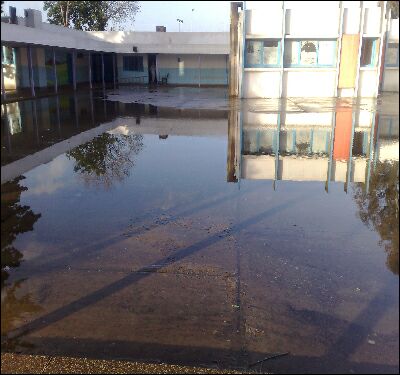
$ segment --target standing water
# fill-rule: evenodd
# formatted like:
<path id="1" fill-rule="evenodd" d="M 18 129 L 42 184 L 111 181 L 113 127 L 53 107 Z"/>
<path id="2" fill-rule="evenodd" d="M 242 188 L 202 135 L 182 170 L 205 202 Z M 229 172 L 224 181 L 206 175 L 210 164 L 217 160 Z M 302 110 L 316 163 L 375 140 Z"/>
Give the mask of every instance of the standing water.
<path id="1" fill-rule="evenodd" d="M 2 105 L 1 152 L 1 320 L 2 352 L 133 360 L 236 369 L 259 370 L 255 362 L 274 354 L 290 353 L 263 363 L 263 370 L 278 373 L 319 372 L 394 373 L 399 371 L 399 209 L 398 114 L 352 103 L 277 101 L 249 102 L 214 109 L 175 108 L 111 100 L 85 93 L 73 96 L 61 96 Z"/>

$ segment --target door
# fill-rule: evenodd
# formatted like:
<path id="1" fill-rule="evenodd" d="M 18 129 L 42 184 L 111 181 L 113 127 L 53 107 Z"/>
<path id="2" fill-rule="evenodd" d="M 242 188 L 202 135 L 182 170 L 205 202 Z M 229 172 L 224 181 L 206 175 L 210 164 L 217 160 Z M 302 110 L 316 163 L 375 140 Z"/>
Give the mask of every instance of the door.
<path id="1" fill-rule="evenodd" d="M 152 76 L 152 72 L 151 72 L 153 64 L 154 66 L 154 71 L 155 77 L 154 83 L 156 83 L 158 82 L 157 71 L 157 66 L 156 55 L 154 54 L 149 54 L 148 57 L 148 82 L 151 83 Z"/>

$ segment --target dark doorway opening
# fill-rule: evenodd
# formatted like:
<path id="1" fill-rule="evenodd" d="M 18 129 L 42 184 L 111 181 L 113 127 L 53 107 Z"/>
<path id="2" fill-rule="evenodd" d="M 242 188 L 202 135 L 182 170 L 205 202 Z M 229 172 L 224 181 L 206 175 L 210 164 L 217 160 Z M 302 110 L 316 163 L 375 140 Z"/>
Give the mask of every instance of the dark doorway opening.
<path id="1" fill-rule="evenodd" d="M 149 54 L 148 57 L 148 70 L 149 84 L 153 84 L 152 83 L 156 84 L 158 80 L 157 73 L 156 55 L 154 54 Z"/>

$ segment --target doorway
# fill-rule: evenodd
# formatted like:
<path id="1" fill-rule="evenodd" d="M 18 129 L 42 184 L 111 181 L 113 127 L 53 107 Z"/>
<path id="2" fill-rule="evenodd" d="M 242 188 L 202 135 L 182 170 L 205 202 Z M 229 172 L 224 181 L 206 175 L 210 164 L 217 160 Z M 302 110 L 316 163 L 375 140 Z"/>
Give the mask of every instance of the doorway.
<path id="1" fill-rule="evenodd" d="M 158 82 L 157 71 L 157 66 L 156 55 L 154 54 L 149 54 L 148 57 L 148 80 L 149 84 Z M 152 77 L 152 72 L 151 72 L 153 64 L 155 68 L 154 70 L 154 74 L 155 72 L 154 82 L 151 81 Z"/>

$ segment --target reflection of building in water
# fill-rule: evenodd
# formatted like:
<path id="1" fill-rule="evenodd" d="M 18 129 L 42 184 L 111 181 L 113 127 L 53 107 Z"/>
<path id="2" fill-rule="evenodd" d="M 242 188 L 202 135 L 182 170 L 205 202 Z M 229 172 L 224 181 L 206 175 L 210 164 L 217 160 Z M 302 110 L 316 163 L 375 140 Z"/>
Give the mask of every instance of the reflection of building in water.
<path id="1" fill-rule="evenodd" d="M 336 112 L 302 113 L 281 111 L 260 113 L 248 111 L 241 113 L 233 111 L 229 114 L 228 149 L 228 181 L 235 182 L 240 179 L 256 179 L 314 181 L 326 181 L 328 186 L 330 181 L 343 182 L 357 182 L 364 182 L 368 188 L 371 170 L 378 160 L 399 160 L 398 143 L 399 132 L 398 118 L 379 116 L 372 112 L 361 110 L 353 111 L 347 108 L 338 108 Z"/>
<path id="2" fill-rule="evenodd" d="M 7 109 L 7 106 L 2 106 L 1 112 L 1 116 L 3 117 L 7 117 L 8 127 L 11 135 L 18 133 L 22 131 L 22 128 L 21 117 L 19 109 L 19 103 L 15 102 L 10 104 Z"/>

